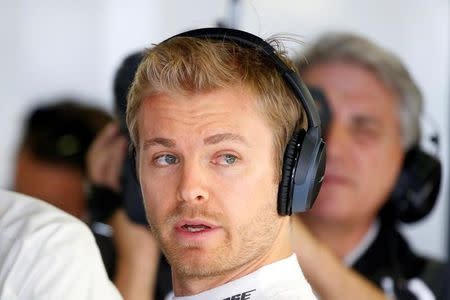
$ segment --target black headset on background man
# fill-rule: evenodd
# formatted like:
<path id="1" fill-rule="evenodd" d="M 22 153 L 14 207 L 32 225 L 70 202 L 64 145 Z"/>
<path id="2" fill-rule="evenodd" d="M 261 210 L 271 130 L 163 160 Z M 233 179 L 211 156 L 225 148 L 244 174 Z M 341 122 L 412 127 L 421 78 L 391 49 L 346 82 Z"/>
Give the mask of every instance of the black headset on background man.
<path id="1" fill-rule="evenodd" d="M 282 177 L 279 185 L 278 198 L 278 213 L 283 216 L 308 210 L 313 205 L 321 186 L 324 174 L 326 158 L 325 145 L 321 135 L 320 118 L 313 99 L 308 90 L 294 70 L 288 67 L 278 56 L 274 48 L 261 38 L 243 31 L 224 28 L 205 28 L 189 31 L 176 35 L 162 42 L 178 37 L 190 37 L 215 41 L 222 41 L 234 43 L 241 47 L 253 49 L 264 55 L 269 63 L 273 64 L 306 112 L 308 124 L 307 130 L 301 129 L 293 134 L 285 150 L 282 171 Z"/>
<path id="2" fill-rule="evenodd" d="M 389 200 L 382 209 L 380 213 L 381 218 L 386 221 L 401 221 L 405 223 L 411 223 L 420 220 L 429 214 L 435 205 L 440 188 L 442 169 L 440 161 L 436 158 L 422 150 L 419 144 L 415 144 L 411 149 L 407 151 L 399 177 L 392 193 Z"/>

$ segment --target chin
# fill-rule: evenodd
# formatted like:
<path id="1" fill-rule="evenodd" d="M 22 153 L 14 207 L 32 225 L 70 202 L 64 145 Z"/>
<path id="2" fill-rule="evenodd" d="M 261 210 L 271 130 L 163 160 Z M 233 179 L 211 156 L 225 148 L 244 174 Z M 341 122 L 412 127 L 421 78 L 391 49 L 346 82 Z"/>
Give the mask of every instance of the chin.
<path id="1" fill-rule="evenodd" d="M 349 217 L 351 213 L 354 208 L 351 204 L 348 197 L 347 198 L 339 197 L 328 198 L 321 196 L 316 201 L 313 206 L 311 210 L 306 213 L 307 218 L 321 219 L 324 221 L 336 221 L 345 220 Z"/>
<path id="2" fill-rule="evenodd" d="M 214 276 L 219 275 L 225 272 L 224 266 L 222 264 L 221 260 L 214 256 L 217 254 L 199 254 L 191 253 L 191 254 L 172 257 L 169 261 L 171 265 L 176 271 L 179 274 L 189 277 L 197 277 L 197 278 Z"/>

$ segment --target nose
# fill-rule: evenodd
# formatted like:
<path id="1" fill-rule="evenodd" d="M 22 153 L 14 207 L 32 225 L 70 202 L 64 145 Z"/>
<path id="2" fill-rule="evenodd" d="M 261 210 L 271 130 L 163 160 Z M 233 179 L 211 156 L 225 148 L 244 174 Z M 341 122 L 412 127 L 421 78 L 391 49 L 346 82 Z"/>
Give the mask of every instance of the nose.
<path id="1" fill-rule="evenodd" d="M 349 137 L 346 129 L 344 125 L 334 121 L 329 126 L 327 134 L 325 140 L 327 147 L 327 161 L 342 160 L 345 156 L 345 152 L 350 150 L 348 149 L 349 141 Z"/>
<path id="2" fill-rule="evenodd" d="M 178 190 L 178 200 L 182 202 L 188 202 L 196 204 L 203 203 L 209 199 L 209 194 L 206 183 L 207 171 L 198 161 L 184 161 L 180 169 L 180 175 Z"/>

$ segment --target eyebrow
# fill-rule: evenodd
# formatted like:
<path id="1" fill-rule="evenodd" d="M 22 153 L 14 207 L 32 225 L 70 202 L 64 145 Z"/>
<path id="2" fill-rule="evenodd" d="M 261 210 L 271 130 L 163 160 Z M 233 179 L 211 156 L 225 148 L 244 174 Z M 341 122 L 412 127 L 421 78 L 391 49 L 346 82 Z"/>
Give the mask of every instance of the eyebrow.
<path id="1" fill-rule="evenodd" d="M 380 121 L 376 118 L 370 116 L 360 115 L 361 116 L 356 116 L 352 117 L 352 123 L 359 126 L 372 125 L 376 126 L 379 125 L 380 125 Z"/>
<path id="2" fill-rule="evenodd" d="M 152 146 L 161 145 L 168 148 L 172 148 L 175 147 L 175 142 L 174 140 L 165 138 L 157 137 L 158 138 L 153 138 L 145 141 L 143 146 L 144 148 L 144 150 Z"/>
<path id="3" fill-rule="evenodd" d="M 217 144 L 223 141 L 229 140 L 233 141 L 237 141 L 242 143 L 247 144 L 247 141 L 240 135 L 229 133 L 221 133 L 223 134 L 218 134 L 210 136 L 204 139 L 204 144 L 210 145 L 213 144 Z"/>
<path id="4" fill-rule="evenodd" d="M 247 144 L 247 141 L 240 135 L 229 133 L 224 133 L 220 134 L 216 134 L 208 137 L 204 139 L 204 144 L 207 145 L 217 144 L 224 141 L 229 140 L 234 141 L 238 141 L 242 143 Z M 160 145 L 164 147 L 171 148 L 175 147 L 176 144 L 174 140 L 160 137 L 155 137 L 157 138 L 152 138 L 145 141 L 143 146 L 145 150 L 150 147 Z"/>

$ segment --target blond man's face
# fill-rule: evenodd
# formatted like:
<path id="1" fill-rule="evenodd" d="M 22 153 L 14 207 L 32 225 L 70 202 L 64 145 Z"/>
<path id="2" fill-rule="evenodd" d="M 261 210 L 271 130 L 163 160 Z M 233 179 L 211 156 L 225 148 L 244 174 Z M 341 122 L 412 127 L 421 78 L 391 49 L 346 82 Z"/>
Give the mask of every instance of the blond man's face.
<path id="1" fill-rule="evenodd" d="M 229 88 L 188 96 L 182 95 L 162 94 L 145 98 L 138 116 L 138 132 L 141 143 L 138 147 L 138 172 L 149 224 L 176 274 L 186 277 L 197 277 L 220 275 L 240 268 L 268 252 L 279 233 L 282 222 L 276 210 L 277 185 L 275 178 L 272 131 L 257 111 L 254 98 L 241 89 Z"/>

